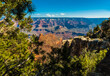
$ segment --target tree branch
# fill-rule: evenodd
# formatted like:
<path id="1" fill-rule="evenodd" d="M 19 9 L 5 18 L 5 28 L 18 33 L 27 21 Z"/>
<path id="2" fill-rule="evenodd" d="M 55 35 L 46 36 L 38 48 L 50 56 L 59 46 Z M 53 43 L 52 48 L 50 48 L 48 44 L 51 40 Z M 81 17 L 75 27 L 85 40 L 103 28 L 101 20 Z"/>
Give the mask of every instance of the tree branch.
<path id="1" fill-rule="evenodd" d="M 32 51 L 31 53 L 27 59 L 16 66 L 13 67 L 7 70 L 6 71 L 2 76 L 4 76 L 10 71 L 15 68 L 19 67 L 29 60 L 32 54 Z"/>

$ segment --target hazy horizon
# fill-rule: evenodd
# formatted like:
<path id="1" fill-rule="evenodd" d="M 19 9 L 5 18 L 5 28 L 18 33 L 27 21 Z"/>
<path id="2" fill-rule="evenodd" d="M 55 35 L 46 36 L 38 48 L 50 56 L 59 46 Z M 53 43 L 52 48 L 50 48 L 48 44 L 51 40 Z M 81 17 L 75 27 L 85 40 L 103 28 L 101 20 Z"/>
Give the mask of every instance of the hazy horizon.
<path id="1" fill-rule="evenodd" d="M 64 17 L 56 17 L 58 16 L 54 17 L 45 17 L 47 16 L 41 17 L 43 16 L 39 17 L 41 16 L 37 17 L 33 17 L 32 15 L 32 18 L 110 18 L 108 17 L 68 17 L 70 16 Z"/>

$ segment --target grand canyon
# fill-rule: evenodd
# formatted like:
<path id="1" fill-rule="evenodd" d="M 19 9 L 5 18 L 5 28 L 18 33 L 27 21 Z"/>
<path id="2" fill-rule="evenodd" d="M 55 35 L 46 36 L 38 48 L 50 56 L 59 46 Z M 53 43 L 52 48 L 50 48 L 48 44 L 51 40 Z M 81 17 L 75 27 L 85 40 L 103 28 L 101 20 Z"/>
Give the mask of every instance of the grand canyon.
<path id="1" fill-rule="evenodd" d="M 25 32 L 29 34 L 29 36 L 33 35 L 33 34 L 37 36 L 39 36 L 41 33 L 45 35 L 46 34 L 51 33 L 57 35 L 59 37 L 64 38 L 62 39 L 67 39 L 74 38 L 76 36 L 84 36 L 89 30 L 94 28 L 96 25 L 100 25 L 102 22 L 103 21 L 108 19 L 106 18 L 76 18 L 64 17 L 66 18 L 62 17 L 58 17 L 54 18 L 50 17 L 34 17 L 33 20 L 34 22 L 32 24 L 33 27 L 31 32 Z"/>

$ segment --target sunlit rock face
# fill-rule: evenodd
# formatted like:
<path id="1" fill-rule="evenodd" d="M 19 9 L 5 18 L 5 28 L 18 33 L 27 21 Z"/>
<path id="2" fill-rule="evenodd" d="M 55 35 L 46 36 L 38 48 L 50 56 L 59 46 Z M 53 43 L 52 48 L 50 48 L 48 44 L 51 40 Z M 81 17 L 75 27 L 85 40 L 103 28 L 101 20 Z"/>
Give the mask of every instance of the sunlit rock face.
<path id="1" fill-rule="evenodd" d="M 37 18 L 33 18 L 34 21 L 32 25 L 33 25 L 32 32 L 31 30 L 30 35 L 35 34 L 36 34 L 38 37 L 40 33 L 46 34 L 51 33 L 63 38 L 64 39 L 74 38 L 76 36 L 84 36 L 89 30 L 94 28 L 97 24 L 99 24 L 107 18 L 70 18 L 66 17 L 68 18 L 62 18 L 64 17 L 60 18 L 55 17 L 57 18 L 47 18 L 49 17 L 42 18 L 44 17 L 40 18 L 39 17 Z"/>
<path id="2" fill-rule="evenodd" d="M 102 49 L 105 49 L 107 45 L 106 41 L 105 41 L 102 39 L 97 39 L 99 38 L 93 39 L 87 37 L 81 36 L 77 36 L 75 37 L 74 37 L 73 41 L 72 39 L 70 40 L 63 40 L 63 44 L 67 41 L 69 41 L 70 45 L 72 49 L 72 55 L 76 55 L 79 56 L 85 48 L 89 51 L 98 50 L 98 51 Z"/>
<path id="3" fill-rule="evenodd" d="M 40 34 L 39 38 L 39 42 L 43 42 L 44 43 L 40 46 L 39 47 L 39 52 L 41 53 L 43 50 L 44 52 L 43 56 L 44 55 L 48 54 L 46 53 L 51 53 L 52 51 L 52 47 L 55 48 L 61 48 L 68 40 L 69 44 L 69 50 L 73 51 L 71 52 L 71 56 L 78 55 L 76 56 L 80 56 L 82 53 L 82 52 L 85 48 L 89 51 L 98 50 L 97 52 L 100 50 L 102 50 L 106 48 L 107 44 L 107 42 L 102 39 L 96 38 L 97 39 L 92 39 L 88 37 L 81 36 L 77 36 L 73 38 L 75 39 L 61 40 L 63 39 L 56 36 L 53 34 L 45 34 L 47 35 Z M 38 59 L 41 59 L 42 57 L 42 55 L 36 55 L 37 60 Z"/>

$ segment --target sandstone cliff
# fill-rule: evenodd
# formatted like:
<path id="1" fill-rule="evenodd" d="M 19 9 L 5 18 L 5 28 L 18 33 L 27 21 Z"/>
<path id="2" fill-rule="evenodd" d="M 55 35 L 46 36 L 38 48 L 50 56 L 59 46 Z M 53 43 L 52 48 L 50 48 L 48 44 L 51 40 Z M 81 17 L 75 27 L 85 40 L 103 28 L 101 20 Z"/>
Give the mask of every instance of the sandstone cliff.
<path id="1" fill-rule="evenodd" d="M 82 50 L 86 48 L 88 51 L 96 50 L 100 51 L 98 50 L 105 49 L 107 45 L 106 41 L 102 40 L 104 39 L 95 38 L 97 39 L 92 39 L 87 37 L 81 36 L 76 36 L 76 38 L 75 36 L 73 40 L 71 39 L 72 40 L 63 40 L 63 44 L 65 44 L 66 41 L 69 41 L 69 43 L 71 47 L 73 52 L 72 51 L 72 55 L 78 55 L 79 56 L 81 54 Z"/>

